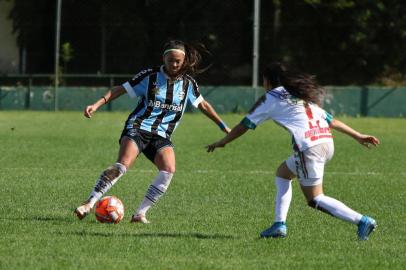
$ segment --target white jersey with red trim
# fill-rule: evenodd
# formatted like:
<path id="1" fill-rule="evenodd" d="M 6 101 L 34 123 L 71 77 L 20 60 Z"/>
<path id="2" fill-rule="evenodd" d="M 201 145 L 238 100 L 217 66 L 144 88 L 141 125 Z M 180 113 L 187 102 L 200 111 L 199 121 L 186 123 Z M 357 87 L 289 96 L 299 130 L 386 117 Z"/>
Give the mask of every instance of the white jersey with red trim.
<path id="1" fill-rule="evenodd" d="M 333 118 L 331 115 L 317 105 L 312 103 L 306 103 L 302 100 L 290 95 L 288 91 L 283 87 L 278 87 L 268 91 L 264 96 L 260 98 L 245 118 L 241 122 L 245 127 L 253 129 L 266 120 L 271 119 L 288 130 L 293 136 L 294 142 L 301 152 L 315 145 L 333 141 L 331 131 L 329 124 Z"/>

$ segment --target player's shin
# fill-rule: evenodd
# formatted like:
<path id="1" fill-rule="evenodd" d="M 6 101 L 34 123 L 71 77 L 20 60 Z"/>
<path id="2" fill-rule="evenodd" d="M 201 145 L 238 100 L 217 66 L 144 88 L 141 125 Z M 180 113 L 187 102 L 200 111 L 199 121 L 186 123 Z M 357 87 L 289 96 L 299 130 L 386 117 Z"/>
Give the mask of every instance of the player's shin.
<path id="1" fill-rule="evenodd" d="M 308 204 L 309 206 L 329 214 L 342 220 L 350 222 L 354 224 L 358 224 L 362 217 L 361 214 L 353 210 L 341 202 L 333 198 L 323 195 L 325 194 L 321 194 L 312 199 Z"/>
<path id="2" fill-rule="evenodd" d="M 96 202 L 119 180 L 121 176 L 125 174 L 127 169 L 126 168 L 123 164 L 119 163 L 115 163 L 114 165 L 107 168 L 100 176 L 96 182 L 96 183 L 87 201 L 91 208 L 92 207 L 93 207 Z"/>
<path id="3" fill-rule="evenodd" d="M 147 191 L 143 201 L 140 206 L 137 210 L 135 214 L 136 215 L 140 215 L 145 216 L 146 213 L 153 205 L 157 203 L 159 199 L 163 196 L 170 184 L 173 174 L 165 171 L 159 171 L 159 172 L 154 181 L 150 186 Z"/>
<path id="4" fill-rule="evenodd" d="M 292 188 L 291 184 L 292 180 L 285 179 L 278 177 L 275 178 L 275 183 L 277 191 L 276 195 L 275 204 L 275 214 L 274 221 L 277 222 L 286 222 L 287 216 L 291 201 L 292 197 Z"/>

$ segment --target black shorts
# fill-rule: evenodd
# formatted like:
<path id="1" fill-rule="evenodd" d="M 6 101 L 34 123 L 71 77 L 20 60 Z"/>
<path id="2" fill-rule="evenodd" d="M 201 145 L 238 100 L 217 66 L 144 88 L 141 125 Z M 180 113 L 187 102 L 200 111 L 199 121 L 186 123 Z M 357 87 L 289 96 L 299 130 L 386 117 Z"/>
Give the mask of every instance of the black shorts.
<path id="1" fill-rule="evenodd" d="M 161 137 L 162 136 L 152 134 L 152 133 L 138 129 L 124 129 L 121 135 L 119 143 L 123 137 L 127 137 L 133 140 L 136 144 L 138 148 L 140 153 L 142 152 L 150 161 L 154 163 L 155 156 L 160 149 L 167 147 L 174 147 L 170 139 Z"/>

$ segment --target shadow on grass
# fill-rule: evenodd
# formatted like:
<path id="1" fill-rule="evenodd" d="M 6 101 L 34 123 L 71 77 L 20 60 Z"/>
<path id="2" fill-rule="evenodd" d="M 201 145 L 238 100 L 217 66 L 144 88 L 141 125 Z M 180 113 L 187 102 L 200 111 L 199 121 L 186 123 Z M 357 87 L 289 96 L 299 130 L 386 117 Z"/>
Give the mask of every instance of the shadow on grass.
<path id="1" fill-rule="evenodd" d="M 3 220 L 23 221 L 42 222 L 56 222 L 73 223 L 73 220 L 69 217 L 63 216 L 65 217 L 59 216 L 29 216 L 27 217 L 18 217 L 0 218 Z"/>
<path id="2" fill-rule="evenodd" d="M 74 232 L 58 232 L 55 234 L 62 235 L 68 235 L 85 236 L 108 237 L 150 237 L 155 238 L 153 237 L 160 238 L 185 238 L 208 239 L 235 239 L 235 237 L 230 235 L 216 234 L 209 234 L 193 232 L 183 233 L 162 233 L 158 232 L 154 233 L 138 233 L 106 232 L 101 232 L 79 231 Z"/>
<path id="3" fill-rule="evenodd" d="M 216 234 L 193 232 L 173 232 L 175 233 L 153 232 L 149 233 L 145 232 L 134 233 L 130 232 L 100 232 L 81 230 L 82 231 L 62 232 L 56 232 L 54 233 L 61 236 L 72 235 L 84 237 L 130 237 L 153 238 L 185 238 L 208 239 L 236 239 L 237 237 L 231 235 L 221 234 Z M 32 222 L 59 223 L 76 223 L 77 220 L 67 216 L 41 216 L 37 215 L 37 216 L 20 217 L 0 218 L 0 220 L 25 221 Z"/>

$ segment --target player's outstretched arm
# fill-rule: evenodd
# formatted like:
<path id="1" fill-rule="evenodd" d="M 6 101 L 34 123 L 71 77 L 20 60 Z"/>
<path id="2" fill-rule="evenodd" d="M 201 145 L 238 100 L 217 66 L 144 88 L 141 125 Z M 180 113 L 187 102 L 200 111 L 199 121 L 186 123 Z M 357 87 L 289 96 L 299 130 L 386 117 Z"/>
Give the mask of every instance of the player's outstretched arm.
<path id="1" fill-rule="evenodd" d="M 218 115 L 212 106 L 207 101 L 203 100 L 198 106 L 198 107 L 202 113 L 206 115 L 206 116 L 217 124 L 222 131 L 226 133 L 226 134 L 230 132 L 230 128 L 227 127 L 227 126 Z"/>
<path id="2" fill-rule="evenodd" d="M 242 124 L 240 123 L 234 127 L 224 138 L 212 144 L 206 146 L 207 150 L 207 152 L 212 152 L 218 147 L 223 147 L 227 144 L 236 139 L 245 133 L 248 129 Z"/>
<path id="3" fill-rule="evenodd" d="M 350 127 L 344 123 L 334 118 L 330 124 L 330 127 L 343 133 L 353 138 L 359 142 L 362 145 L 368 148 L 370 148 L 372 145 L 375 146 L 379 145 L 380 143 L 379 139 L 371 135 L 362 134 Z"/>
<path id="4" fill-rule="evenodd" d="M 111 89 L 112 90 L 107 91 L 104 95 L 93 104 L 86 106 L 86 107 L 84 111 L 84 116 L 90 119 L 96 110 L 103 105 L 108 103 L 108 102 L 113 100 L 125 93 L 127 91 L 121 86 L 116 86 Z"/>

